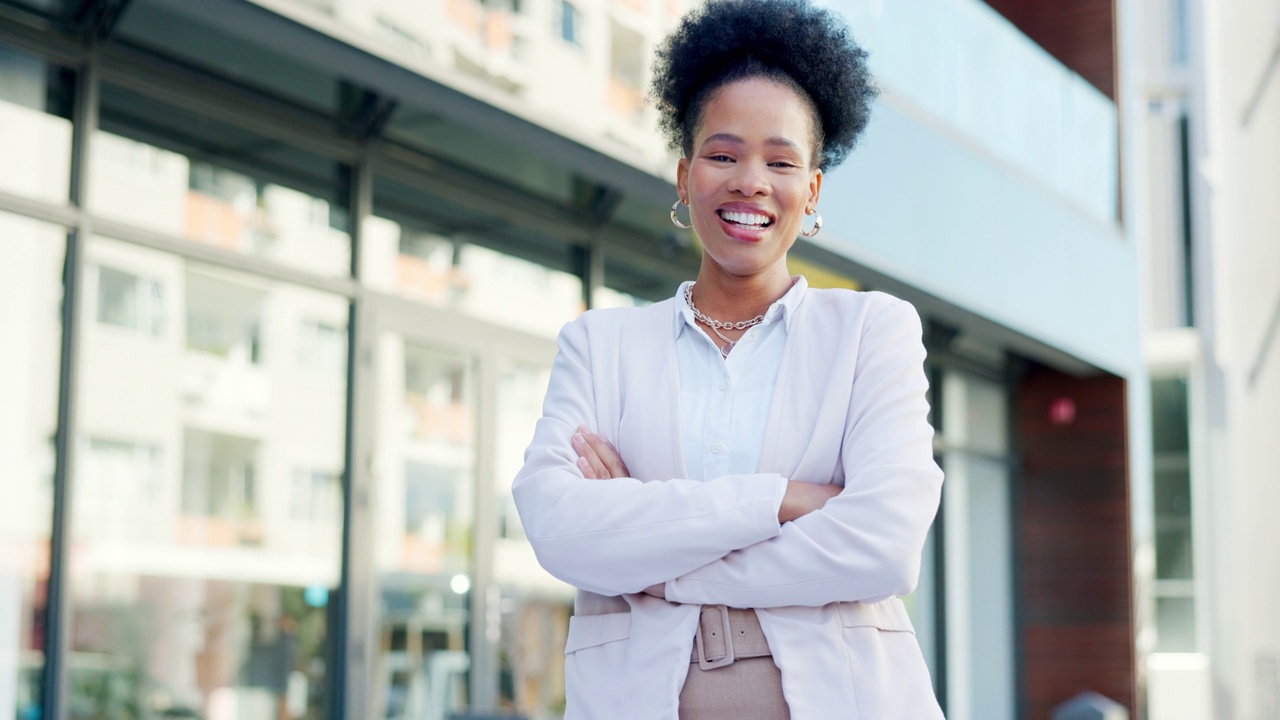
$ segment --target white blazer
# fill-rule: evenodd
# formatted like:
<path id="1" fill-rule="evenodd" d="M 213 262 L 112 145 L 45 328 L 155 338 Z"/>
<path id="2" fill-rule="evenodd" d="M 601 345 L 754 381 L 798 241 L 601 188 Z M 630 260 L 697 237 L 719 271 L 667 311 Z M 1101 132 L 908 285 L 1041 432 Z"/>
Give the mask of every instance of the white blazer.
<path id="1" fill-rule="evenodd" d="M 922 547 L 940 499 L 942 472 L 933 459 L 920 320 L 912 305 L 882 293 L 809 289 L 789 327 L 759 464 L 760 473 L 695 481 L 686 479 L 681 442 L 678 368 L 672 329 L 674 298 L 647 307 L 589 311 L 562 329 L 543 414 L 512 489 L 523 524 L 540 562 L 551 574 L 579 588 L 566 649 L 567 720 L 676 719 L 678 696 L 689 668 L 693 637 L 702 603 L 755 609 L 781 672 L 784 695 L 794 720 L 926 720 L 942 718 L 917 641 L 901 600 L 917 583 Z M 612 440 L 634 478 L 588 480 L 579 472 L 569 438 L 580 424 Z M 823 509 L 780 526 L 776 518 L 778 477 L 843 485 Z M 665 582 L 666 601 L 640 593 L 646 586 Z"/>

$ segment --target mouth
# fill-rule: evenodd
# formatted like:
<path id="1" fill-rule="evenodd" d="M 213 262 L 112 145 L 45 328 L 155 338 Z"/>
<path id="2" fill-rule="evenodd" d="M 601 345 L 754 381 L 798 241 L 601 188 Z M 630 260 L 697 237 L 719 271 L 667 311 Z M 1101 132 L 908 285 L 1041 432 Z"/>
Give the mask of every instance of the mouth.
<path id="1" fill-rule="evenodd" d="M 774 221 L 770 216 L 759 212 L 739 210 L 719 209 L 716 214 L 729 225 L 749 229 L 762 229 L 770 227 Z"/>

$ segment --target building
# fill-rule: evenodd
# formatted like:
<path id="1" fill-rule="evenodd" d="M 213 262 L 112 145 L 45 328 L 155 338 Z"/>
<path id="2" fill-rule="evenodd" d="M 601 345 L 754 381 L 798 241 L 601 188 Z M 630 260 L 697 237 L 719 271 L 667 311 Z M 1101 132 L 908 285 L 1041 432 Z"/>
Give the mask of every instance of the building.
<path id="1" fill-rule="evenodd" d="M 664 299 L 697 268 L 697 243 L 668 224 L 674 165 L 642 100 L 651 49 L 685 8 L 672 0 L 204 0 L 0 0 L 0 359 L 0 459 L 10 500 L 0 506 L 0 713 L 16 717 L 441 718 L 500 711 L 530 718 L 557 718 L 564 704 L 561 656 L 572 591 L 536 567 L 507 492 L 540 405 L 559 327 L 586 308 Z M 1085 688 L 1139 709 L 1131 540 L 1145 506 L 1131 500 L 1130 477 L 1143 477 L 1146 428 L 1128 409 L 1149 404 L 1139 327 L 1139 249 L 1119 220 L 1121 125 L 1115 100 L 1115 32 L 1109 10 L 1054 23 L 1088 40 L 1079 57 L 1056 47 L 1011 2 L 832 0 L 867 46 L 885 91 L 860 149 L 824 183 L 824 234 L 797 246 L 792 261 L 814 284 L 883 289 L 913 301 L 925 319 L 938 457 L 949 477 L 911 612 L 949 718 L 1039 717 Z"/>
<path id="2" fill-rule="evenodd" d="M 1129 158 L 1142 181 L 1132 184 L 1133 231 L 1143 253 L 1145 350 L 1151 381 L 1153 541 L 1140 556 L 1137 581 L 1152 621 L 1140 636 L 1151 720 L 1280 717 L 1280 626 L 1272 609 L 1280 586 L 1280 541 L 1274 517 L 1280 505 L 1275 486 L 1280 408 L 1280 366 L 1276 348 L 1280 311 L 1280 268 L 1276 230 L 1280 207 L 1274 200 L 1280 179 L 1280 10 L 1269 4 L 1194 0 L 1134 5 L 1126 9 L 1131 114 L 1138 119 Z"/>

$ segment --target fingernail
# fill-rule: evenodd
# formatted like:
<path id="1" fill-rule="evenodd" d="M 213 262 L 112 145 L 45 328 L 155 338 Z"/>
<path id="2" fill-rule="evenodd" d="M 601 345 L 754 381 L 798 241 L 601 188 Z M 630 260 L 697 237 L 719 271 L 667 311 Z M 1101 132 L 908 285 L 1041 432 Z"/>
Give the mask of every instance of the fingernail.
<path id="1" fill-rule="evenodd" d="M 585 437 L 582 432 L 578 432 L 574 434 L 572 439 L 574 443 L 580 444 L 585 443 Z"/>
<path id="2" fill-rule="evenodd" d="M 590 467 L 588 462 L 584 459 L 580 458 L 577 462 L 578 467 L 585 472 L 589 470 Z"/>

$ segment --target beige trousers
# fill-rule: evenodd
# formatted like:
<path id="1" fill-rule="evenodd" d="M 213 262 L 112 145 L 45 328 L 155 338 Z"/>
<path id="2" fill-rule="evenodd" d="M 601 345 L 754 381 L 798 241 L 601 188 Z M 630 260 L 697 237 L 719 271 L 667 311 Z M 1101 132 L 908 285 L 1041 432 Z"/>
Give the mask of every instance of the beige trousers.
<path id="1" fill-rule="evenodd" d="M 722 606 L 705 606 L 700 620 L 699 635 L 695 642 L 694 657 L 679 698 L 679 720 L 789 720 L 789 709 L 782 694 L 781 674 L 771 655 L 766 654 L 767 645 L 754 611 L 723 610 Z M 700 646 L 707 660 L 718 660 L 726 655 L 725 634 L 736 640 L 736 654 L 745 655 L 724 666 L 705 670 L 698 661 Z"/>
<path id="2" fill-rule="evenodd" d="M 697 663 L 692 663 L 686 681 L 679 698 L 679 720 L 790 720 L 789 710 L 782 693 L 780 672 L 770 656 L 737 660 L 732 665 L 711 670 L 702 670 Z"/>

